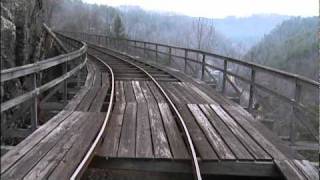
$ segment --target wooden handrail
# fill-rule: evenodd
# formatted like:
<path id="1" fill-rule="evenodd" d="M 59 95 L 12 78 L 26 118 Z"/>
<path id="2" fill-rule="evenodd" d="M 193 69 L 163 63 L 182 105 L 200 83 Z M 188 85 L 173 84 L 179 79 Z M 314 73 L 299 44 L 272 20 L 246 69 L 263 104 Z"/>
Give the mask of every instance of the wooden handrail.
<path id="1" fill-rule="evenodd" d="M 58 65 L 63 64 L 76 59 L 83 57 L 83 61 L 78 65 L 74 68 L 66 72 L 61 76 L 39 87 L 35 87 L 33 90 L 16 97 L 5 102 L 1 102 L 1 113 L 30 99 L 37 96 L 41 93 L 51 88 L 64 81 L 79 71 L 85 65 L 87 60 L 86 56 L 87 48 L 87 44 L 83 42 L 80 42 L 82 46 L 79 49 L 69 53 L 60 55 L 58 56 L 41 61 L 35 63 L 3 70 L 1 72 L 1 83 L 21 77 L 38 73 L 42 71 Z M 49 31 L 52 33 L 54 32 Z M 63 49 L 66 50 L 66 48 Z"/>
<path id="2" fill-rule="evenodd" d="M 175 49 L 185 50 L 189 52 L 193 52 L 201 54 L 205 54 L 205 55 L 220 59 L 225 60 L 229 62 L 237 64 L 254 68 L 258 70 L 264 70 L 262 71 L 272 72 L 270 73 L 293 79 L 296 79 L 302 82 L 315 86 L 319 87 L 320 83 L 316 81 L 309 78 L 292 73 L 291 73 L 277 69 L 265 66 L 255 63 L 229 57 L 196 49 L 186 48 L 177 46 L 169 45 L 158 43 L 137 40 L 127 39 L 117 38 L 109 36 L 92 34 L 88 33 L 72 32 L 63 32 L 66 33 L 78 33 L 86 35 L 102 37 L 111 39 L 116 40 L 132 42 L 137 43 L 153 45 L 158 46 L 157 50 L 158 48 L 159 50 L 159 46 Z M 147 50 L 153 50 L 155 49 L 145 48 Z M 138 48 L 144 49 L 144 47 L 140 47 Z M 185 57 L 179 56 L 183 59 Z M 198 63 L 202 63 L 197 61 L 196 61 Z"/>

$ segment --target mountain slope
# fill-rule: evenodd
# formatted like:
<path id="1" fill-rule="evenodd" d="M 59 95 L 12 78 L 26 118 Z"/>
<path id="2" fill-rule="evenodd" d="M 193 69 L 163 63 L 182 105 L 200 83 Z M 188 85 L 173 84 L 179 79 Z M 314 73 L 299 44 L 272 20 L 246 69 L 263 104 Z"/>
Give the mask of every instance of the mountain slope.
<path id="1" fill-rule="evenodd" d="M 255 62 L 294 73 L 296 73 L 313 79 L 317 79 L 318 75 L 319 67 L 318 50 L 317 41 L 318 17 L 311 17 L 309 18 L 293 18 L 289 20 L 285 21 L 280 25 L 275 28 L 272 32 L 264 37 L 260 43 L 259 43 L 250 50 L 246 56 L 247 59 L 250 59 Z"/>

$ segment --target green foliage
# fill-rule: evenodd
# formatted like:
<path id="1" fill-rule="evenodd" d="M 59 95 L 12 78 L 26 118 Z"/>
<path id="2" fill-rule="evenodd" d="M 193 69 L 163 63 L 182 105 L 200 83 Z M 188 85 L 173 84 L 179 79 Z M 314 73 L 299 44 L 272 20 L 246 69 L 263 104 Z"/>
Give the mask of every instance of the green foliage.
<path id="1" fill-rule="evenodd" d="M 113 23 L 112 32 L 114 37 L 119 38 L 125 38 L 125 28 L 123 24 L 120 16 L 118 15 L 117 15 L 114 20 Z"/>
<path id="2" fill-rule="evenodd" d="M 317 37 L 318 17 L 304 18 L 297 17 L 289 20 L 285 21 L 274 29 L 271 33 L 265 36 L 260 43 L 259 43 L 250 50 L 247 55 L 246 58 L 258 63 L 276 68 L 295 73 L 315 79 L 317 79 L 319 69 L 318 66 L 319 62 L 317 56 L 318 52 Z M 252 54 L 256 55 L 252 58 L 250 57 L 251 53 Z"/>

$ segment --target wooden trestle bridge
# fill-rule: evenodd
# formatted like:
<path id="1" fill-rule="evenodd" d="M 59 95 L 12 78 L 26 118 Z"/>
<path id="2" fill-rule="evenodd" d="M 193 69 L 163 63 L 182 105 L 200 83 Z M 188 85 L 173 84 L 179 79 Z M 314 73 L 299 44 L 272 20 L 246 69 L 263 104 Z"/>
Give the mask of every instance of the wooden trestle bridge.
<path id="1" fill-rule="evenodd" d="M 261 90 L 277 97 L 292 106 L 295 110 L 306 111 L 300 97 L 303 83 L 318 91 L 319 83 L 300 76 L 247 62 L 197 50 L 147 42 L 124 39 L 117 39 L 109 37 L 82 33 L 60 32 L 53 32 L 45 26 L 54 41 L 64 51 L 62 55 L 27 65 L 1 71 L 1 83 L 26 76 L 32 76 L 34 80 L 34 90 L 1 103 L 1 114 L 31 99 L 33 112 L 30 135 L 17 145 L 13 147 L 1 157 L 1 179 L 79 179 L 87 169 L 97 169 L 105 171 L 180 174 L 196 179 L 219 177 L 234 179 L 240 178 L 261 179 L 314 180 L 319 179 L 318 170 L 313 164 L 306 160 L 290 146 L 253 117 L 249 112 L 253 111 L 256 91 Z M 48 96 L 62 87 L 64 104 L 49 121 L 42 125 L 38 125 L 39 94 L 44 93 Z M 257 81 L 257 76 L 261 72 L 285 79 L 293 83 L 295 90 L 293 97 L 287 97 Z M 246 108 L 227 97 L 227 87 L 240 91 L 232 77 L 247 83 L 249 87 Z M 39 73 L 44 73 L 54 66 L 61 66 L 64 70 L 62 75 L 46 83 L 40 85 L 36 83 Z M 249 71 L 248 76 L 242 76 L 232 71 L 231 65 L 241 65 Z M 303 121 L 311 136 L 318 142 L 319 131 Z M 219 83 L 212 73 L 212 69 L 222 72 Z M 294 142 L 295 130 L 289 132 L 291 142 Z M 216 59 L 220 64 L 209 63 Z M 297 122 L 293 122 L 291 128 L 296 127 Z"/>

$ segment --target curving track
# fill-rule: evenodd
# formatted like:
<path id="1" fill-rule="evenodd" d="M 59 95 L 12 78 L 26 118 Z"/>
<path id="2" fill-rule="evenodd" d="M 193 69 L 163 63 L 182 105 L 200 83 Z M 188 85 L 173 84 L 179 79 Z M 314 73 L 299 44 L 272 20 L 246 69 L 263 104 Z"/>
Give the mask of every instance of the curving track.
<path id="1" fill-rule="evenodd" d="M 193 173 L 195 179 L 202 179 L 195 149 L 193 143 L 191 139 L 190 134 L 184 121 L 178 110 L 159 82 L 163 82 L 180 81 L 167 73 L 162 71 L 145 64 L 132 60 L 127 57 L 120 54 L 109 49 L 94 45 L 90 44 L 89 46 L 89 53 L 92 58 L 97 60 L 105 65 L 109 70 L 112 76 L 112 89 L 110 97 L 110 101 L 106 117 L 102 127 L 92 146 L 85 156 L 80 164 L 76 170 L 73 174 L 71 179 L 78 179 L 82 174 L 88 165 L 90 161 L 93 157 L 96 149 L 99 143 L 102 139 L 102 135 L 104 134 L 110 115 L 114 99 L 114 80 L 135 80 L 152 81 L 156 86 L 163 96 L 169 105 L 172 112 L 175 116 L 178 121 L 177 123 L 181 128 L 184 135 L 185 141 L 187 145 L 191 156 Z M 97 57 L 98 54 L 105 56 L 108 60 L 107 62 Z"/>

